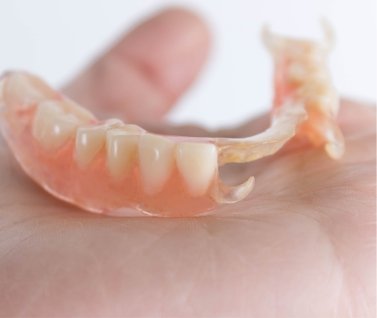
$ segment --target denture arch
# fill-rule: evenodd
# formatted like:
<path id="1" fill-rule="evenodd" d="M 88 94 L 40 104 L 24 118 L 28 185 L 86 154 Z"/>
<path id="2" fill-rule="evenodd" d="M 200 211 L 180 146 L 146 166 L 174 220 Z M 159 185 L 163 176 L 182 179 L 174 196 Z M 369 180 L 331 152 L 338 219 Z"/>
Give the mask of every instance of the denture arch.
<path id="1" fill-rule="evenodd" d="M 324 44 L 303 40 L 286 38 L 272 33 L 266 29 L 263 34 L 264 41 L 273 57 L 275 66 L 275 95 L 270 127 L 262 133 L 246 138 L 189 138 L 173 136 L 164 136 L 151 133 L 138 126 L 115 119 L 100 121 L 86 109 L 51 88 L 39 78 L 26 72 L 9 72 L 0 79 L 0 117 L 2 133 L 24 171 L 47 191 L 59 198 L 92 212 L 120 216 L 143 215 L 184 217 L 209 214 L 220 204 L 235 203 L 247 197 L 254 187 L 255 180 L 252 175 L 240 185 L 230 186 L 223 183 L 219 176 L 219 167 L 226 164 L 250 162 L 276 153 L 297 134 L 306 137 L 314 146 L 323 147 L 330 157 L 338 160 L 344 153 L 344 142 L 342 134 L 336 123 L 336 117 L 339 107 L 338 98 L 326 66 L 326 58 L 329 48 L 329 40 Z M 332 33 L 327 28 L 326 35 L 330 39 Z"/>

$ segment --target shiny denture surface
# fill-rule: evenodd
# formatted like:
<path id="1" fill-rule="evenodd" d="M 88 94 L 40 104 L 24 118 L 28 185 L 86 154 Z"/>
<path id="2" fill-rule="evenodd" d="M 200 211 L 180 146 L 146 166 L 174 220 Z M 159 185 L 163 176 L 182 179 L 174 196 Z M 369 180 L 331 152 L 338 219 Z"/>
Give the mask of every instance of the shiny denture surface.
<path id="1" fill-rule="evenodd" d="M 24 171 L 47 191 L 57 197 L 92 212 L 121 216 L 142 215 L 169 216 L 194 216 L 208 214 L 219 204 L 231 204 L 244 199 L 253 190 L 254 180 L 252 176 L 239 186 L 229 186 L 220 181 L 218 168 L 224 164 L 249 162 L 274 154 L 296 135 L 306 137 L 315 147 L 323 147 L 329 156 L 334 159 L 340 158 L 344 151 L 343 136 L 336 123 L 336 117 L 339 105 L 338 98 L 326 66 L 326 59 L 331 41 L 329 30 L 324 44 L 305 40 L 290 39 L 264 31 L 264 42 L 273 56 L 275 67 L 275 95 L 270 127 L 262 133 L 246 138 L 190 138 L 152 134 L 137 126 L 113 118 L 102 122 L 84 108 L 51 88 L 36 76 L 23 72 L 12 72 L 5 74 L 0 82 L 0 111 L 1 128 L 5 138 Z"/>

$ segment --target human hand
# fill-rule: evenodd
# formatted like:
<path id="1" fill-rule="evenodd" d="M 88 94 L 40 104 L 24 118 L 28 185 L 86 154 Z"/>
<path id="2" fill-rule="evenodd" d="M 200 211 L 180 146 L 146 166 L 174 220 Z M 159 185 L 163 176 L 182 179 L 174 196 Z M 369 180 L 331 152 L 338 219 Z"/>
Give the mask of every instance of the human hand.
<path id="1" fill-rule="evenodd" d="M 188 219 L 154 218 L 113 218 L 90 214 L 55 199 L 40 189 L 21 171 L 3 142 L 0 147 L 0 287 L 0 317 L 125 317 L 165 316 L 170 317 L 343 317 L 375 317 L 375 109 L 343 101 L 339 121 L 346 138 L 347 152 L 341 161 L 332 161 L 320 150 L 305 146 L 289 147 L 272 157 L 228 171 L 228 179 L 242 179 L 255 174 L 257 182 L 255 189 L 247 199 L 236 204 L 221 206 L 214 216 Z M 89 105 L 98 112 L 123 114 L 135 122 L 150 121 L 166 113 L 195 77 L 207 54 L 209 38 L 205 25 L 190 13 L 180 10 L 168 10 L 136 29 L 98 62 L 66 87 L 66 92 L 84 105 Z M 266 116 L 227 133 L 235 136 L 252 134 L 266 125 Z M 201 130 L 191 127 L 187 134 L 203 134 Z"/>

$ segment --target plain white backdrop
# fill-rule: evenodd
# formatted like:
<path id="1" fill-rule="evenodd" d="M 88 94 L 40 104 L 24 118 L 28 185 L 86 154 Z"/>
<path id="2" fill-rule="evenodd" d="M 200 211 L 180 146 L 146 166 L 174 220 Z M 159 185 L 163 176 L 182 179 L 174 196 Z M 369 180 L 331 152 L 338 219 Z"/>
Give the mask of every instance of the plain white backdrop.
<path id="1" fill-rule="evenodd" d="M 8 69 L 24 69 L 38 74 L 57 87 L 69 79 L 122 34 L 138 22 L 154 12 L 170 5 L 192 8 L 207 20 L 214 37 L 213 48 L 210 59 L 199 80 L 181 100 L 170 118 L 176 122 L 197 121 L 213 127 L 225 124 L 231 124 L 268 109 L 272 97 L 271 78 L 272 70 L 271 61 L 260 40 L 260 29 L 266 22 L 274 29 L 287 34 L 320 38 L 319 18 L 326 17 L 334 27 L 337 37 L 336 48 L 331 56 L 330 65 L 336 85 L 342 95 L 369 101 L 376 101 L 376 0 L 197 0 L 166 1 L 162 0 L 68 0 L 63 1 L 43 0 L 0 0 L 0 73 Z"/>

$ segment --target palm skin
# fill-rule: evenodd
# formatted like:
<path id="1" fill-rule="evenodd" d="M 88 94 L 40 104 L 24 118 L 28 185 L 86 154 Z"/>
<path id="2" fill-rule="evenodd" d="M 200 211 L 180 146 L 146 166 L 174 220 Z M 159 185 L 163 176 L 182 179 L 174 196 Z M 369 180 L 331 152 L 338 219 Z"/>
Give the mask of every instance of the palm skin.
<path id="1" fill-rule="evenodd" d="M 0 203 L 0 317 L 206 317 L 375 317 L 375 311 L 375 148 L 375 109 L 343 101 L 339 121 L 346 138 L 347 152 L 340 162 L 329 160 L 322 151 L 305 145 L 295 146 L 294 141 L 287 149 L 268 159 L 228 172 L 227 178 L 236 179 L 256 175 L 256 188 L 248 198 L 240 203 L 219 207 L 214 216 L 186 219 L 156 218 L 114 218 L 90 214 L 57 200 L 44 192 L 24 175 L 2 141 L 0 150 L 0 176 L 1 180 Z M 175 76 L 175 85 L 150 66 L 143 74 L 151 85 L 146 88 L 141 78 L 140 93 L 152 88 L 158 101 L 154 106 L 161 116 L 195 76 L 186 70 Z M 106 55 L 100 64 L 92 67 L 66 88 L 67 93 L 94 106 L 99 93 L 89 89 L 90 85 L 104 86 L 104 79 L 130 80 L 132 75 L 118 68 L 116 74 L 103 71 L 98 76 L 98 69 L 107 69 L 110 57 Z M 174 9 L 161 14 L 147 23 L 158 33 L 157 23 L 184 23 L 186 28 L 204 28 L 190 12 Z M 122 93 L 101 91 L 103 105 L 118 106 L 113 97 L 126 101 L 132 99 Z M 265 124 L 265 119 L 257 119 L 230 134 L 237 135 L 251 134 Z M 133 116 L 135 121 L 148 120 L 139 116 L 134 110 L 122 109 L 129 117 Z M 186 50 L 205 46 L 202 34 L 201 39 Z M 144 25 L 144 33 L 134 29 L 133 37 L 146 37 Z M 200 68 L 199 56 L 190 69 Z"/>

